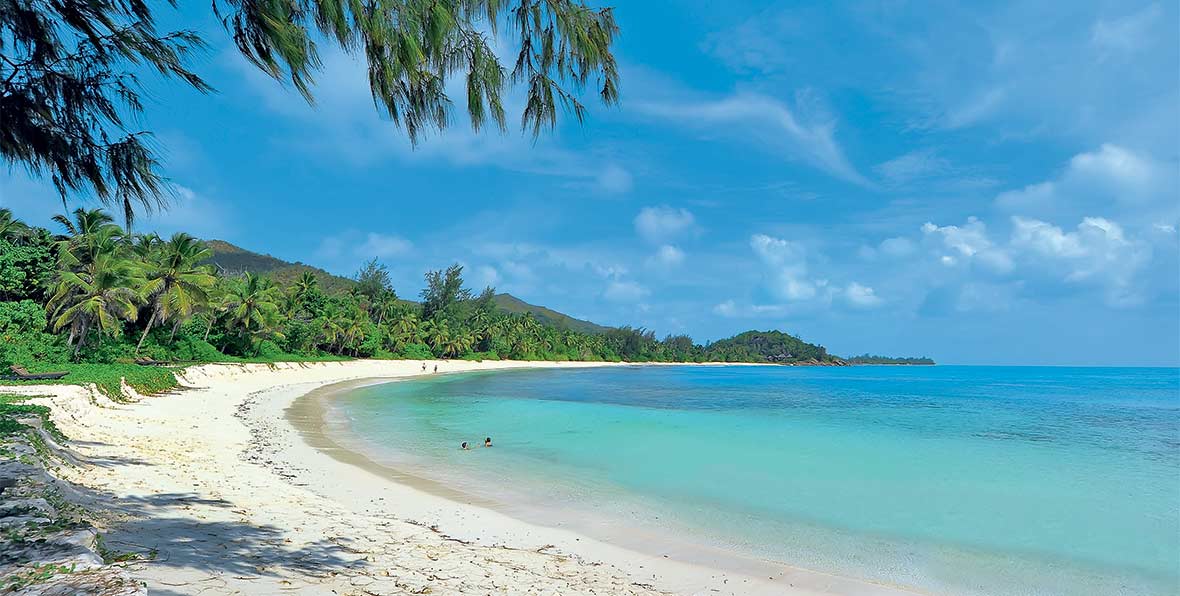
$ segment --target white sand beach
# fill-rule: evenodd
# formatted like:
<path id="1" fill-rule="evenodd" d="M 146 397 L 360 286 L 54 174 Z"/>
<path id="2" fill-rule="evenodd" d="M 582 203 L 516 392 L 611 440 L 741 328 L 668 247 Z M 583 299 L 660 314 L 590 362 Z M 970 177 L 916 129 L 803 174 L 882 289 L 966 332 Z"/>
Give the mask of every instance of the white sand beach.
<path id="1" fill-rule="evenodd" d="M 300 397 L 323 386 L 363 379 L 393 379 L 421 374 L 421 361 L 355 361 L 332 363 L 263 365 L 205 365 L 186 369 L 181 390 L 120 405 L 77 386 L 2 387 L 0 392 L 45 396 L 36 400 L 54 408 L 54 420 L 69 438 L 82 463 L 60 468 L 59 475 L 78 485 L 90 508 L 102 513 L 107 546 L 123 551 L 156 552 L 153 560 L 130 563 L 131 574 L 160 596 L 227 594 L 374 595 L 397 594 L 799 594 L 889 595 L 912 592 L 768 563 L 756 572 L 734 573 L 656 553 L 640 553 L 565 530 L 529 524 L 455 497 L 447 498 L 360 463 L 356 454 L 331 452 L 331 445 L 302 435 L 290 421 L 289 408 Z M 526 367 L 608 366 L 603 364 L 437 361 L 440 373 Z"/>

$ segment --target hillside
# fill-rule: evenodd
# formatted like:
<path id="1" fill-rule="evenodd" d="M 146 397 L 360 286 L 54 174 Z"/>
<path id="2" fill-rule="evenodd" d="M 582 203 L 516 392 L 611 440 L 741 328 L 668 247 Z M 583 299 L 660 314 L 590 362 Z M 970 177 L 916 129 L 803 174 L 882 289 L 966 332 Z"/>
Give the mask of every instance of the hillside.
<path id="1" fill-rule="evenodd" d="M 809 343 L 786 333 L 778 331 L 757 331 L 751 330 L 739 334 L 733 337 L 713 342 L 706 347 L 706 352 L 712 360 L 734 362 L 814 363 L 844 365 L 844 361 L 829 354 L 823 346 Z"/>
<path id="2" fill-rule="evenodd" d="M 267 275 L 283 285 L 290 284 L 306 271 L 312 272 L 319 281 L 321 288 L 330 293 L 347 290 L 354 285 L 354 281 L 299 262 L 291 263 L 266 254 L 259 254 L 220 240 L 208 240 L 207 245 L 215 254 L 208 262 L 215 265 L 228 274 L 240 274 L 248 271 L 254 273 Z M 541 324 L 586 333 L 601 333 L 607 328 L 588 321 L 581 320 L 545 307 L 530 304 L 508 293 L 495 294 L 494 302 L 499 309 L 512 313 L 531 313 Z"/>
<path id="3" fill-rule="evenodd" d="M 267 275 L 282 285 L 288 285 L 295 281 L 304 271 L 310 271 L 318 280 L 321 288 L 330 293 L 346 290 L 354 284 L 353 280 L 331 274 L 321 269 L 298 262 L 291 263 L 266 254 L 259 254 L 220 240 L 210 240 L 205 242 L 215 255 L 207 261 L 230 275 L 248 272 Z"/>
<path id="4" fill-rule="evenodd" d="M 509 294 L 502 293 L 494 295 L 494 301 L 497 307 L 504 311 L 514 313 L 529 313 L 541 323 L 561 329 L 566 329 L 584 333 L 604 333 L 608 328 L 588 321 L 577 319 L 545 307 L 529 304 Z"/>

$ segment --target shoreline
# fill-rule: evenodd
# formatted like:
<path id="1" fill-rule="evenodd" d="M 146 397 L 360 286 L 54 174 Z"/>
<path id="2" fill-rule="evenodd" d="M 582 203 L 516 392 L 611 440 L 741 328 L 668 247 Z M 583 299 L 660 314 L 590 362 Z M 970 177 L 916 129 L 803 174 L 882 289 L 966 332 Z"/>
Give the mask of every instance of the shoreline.
<path id="1" fill-rule="evenodd" d="M 382 382 L 421 375 L 420 361 L 353 361 L 327 363 L 193 366 L 177 374 L 186 390 L 125 404 L 101 403 L 82 386 L 25 386 L 19 391 L 53 407 L 54 417 L 84 464 L 60 474 L 90 492 L 88 506 L 102 513 L 108 545 L 116 549 L 159 552 L 154 561 L 128 563 L 128 570 L 154 594 L 242 593 L 361 594 L 413 593 L 710 594 L 884 595 L 915 594 L 902 589 L 785 567 L 776 575 L 754 577 L 631 550 L 560 528 L 543 527 L 512 518 L 460 493 L 440 497 L 412 477 L 396 478 L 348 460 L 356 454 L 338 445 L 312 443 L 285 414 L 302 396 L 346 383 Z M 439 361 L 440 372 L 626 365 L 605 363 L 496 362 Z"/>

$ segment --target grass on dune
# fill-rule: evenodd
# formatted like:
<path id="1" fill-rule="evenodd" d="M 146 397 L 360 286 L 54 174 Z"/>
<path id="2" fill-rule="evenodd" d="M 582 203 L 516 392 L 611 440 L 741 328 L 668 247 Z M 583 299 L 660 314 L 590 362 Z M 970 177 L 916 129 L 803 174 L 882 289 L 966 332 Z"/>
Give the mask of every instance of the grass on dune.
<path id="1" fill-rule="evenodd" d="M 43 429 L 56 439 L 65 440 L 64 436 L 53 423 L 50 417 L 50 410 L 47 406 L 23 403 L 33 396 L 22 396 L 0 395 L 0 438 L 8 435 L 25 432 L 29 428 L 25 425 L 20 423 L 17 419 L 32 416 L 39 418 Z"/>
<path id="2" fill-rule="evenodd" d="M 28 366 L 29 372 L 38 373 L 69 371 L 68 375 L 61 379 L 28 381 L 0 380 L 0 385 L 81 385 L 93 383 L 107 396 L 117 400 L 122 399 L 121 380 L 125 379 L 127 385 L 142 394 L 157 394 L 176 388 L 179 384 L 172 369 L 161 367 L 151 367 L 132 364 L 99 364 L 72 363 L 68 364 L 33 364 Z"/>

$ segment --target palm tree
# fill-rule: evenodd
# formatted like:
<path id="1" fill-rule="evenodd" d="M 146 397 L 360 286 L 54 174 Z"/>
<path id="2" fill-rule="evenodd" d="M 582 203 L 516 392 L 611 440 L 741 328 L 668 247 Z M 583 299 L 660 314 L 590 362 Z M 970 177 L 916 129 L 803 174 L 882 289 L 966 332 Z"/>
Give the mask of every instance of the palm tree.
<path id="1" fill-rule="evenodd" d="M 437 320 L 431 319 L 424 322 L 422 326 L 422 332 L 425 339 L 430 348 L 440 355 L 444 353 L 445 347 L 451 336 L 449 326 L 446 320 Z"/>
<path id="2" fill-rule="evenodd" d="M 177 233 L 152 252 L 143 266 L 146 281 L 141 289 L 142 294 L 152 303 L 152 311 L 136 348 L 136 355 L 154 324 L 169 321 L 179 324 L 191 318 L 195 312 L 209 305 L 210 291 L 217 280 L 209 266 L 198 264 L 212 256 L 212 251 L 196 238 L 184 233 Z"/>
<path id="3" fill-rule="evenodd" d="M 310 271 L 304 271 L 296 281 L 292 284 L 293 295 L 302 300 L 310 293 L 318 288 L 318 278 Z"/>
<path id="4" fill-rule="evenodd" d="M 365 323 L 370 321 L 366 312 L 357 305 L 345 320 L 343 326 L 343 337 L 348 346 L 352 348 L 354 357 L 359 352 L 359 345 L 367 337 Z"/>
<path id="5" fill-rule="evenodd" d="M 14 218 L 10 209 L 4 208 L 0 210 L 0 239 L 15 243 L 24 238 L 29 231 L 29 227 L 23 222 Z"/>
<path id="6" fill-rule="evenodd" d="M 127 237 L 128 245 L 131 253 L 143 260 L 146 260 L 152 257 L 157 248 L 164 242 L 155 232 L 148 234 L 141 234 Z"/>
<path id="7" fill-rule="evenodd" d="M 68 344 L 75 346 L 75 355 L 86 342 L 89 334 L 93 329 L 112 335 L 118 335 L 121 330 L 122 321 L 134 321 L 138 314 L 137 304 L 141 301 L 141 297 L 133 288 L 140 283 L 131 264 L 112 255 L 103 254 L 77 272 L 65 270 L 59 272 L 56 288 L 47 305 L 52 314 L 54 332 L 69 325 L 70 331 Z"/>
<path id="8" fill-rule="evenodd" d="M 338 310 L 333 310 L 319 317 L 321 341 L 325 343 L 329 352 L 336 352 L 339 350 L 338 346 L 341 342 L 345 332 L 345 326 L 343 318 Z"/>
<path id="9" fill-rule="evenodd" d="M 406 313 L 392 323 L 390 336 L 394 343 L 393 347 L 395 351 L 399 351 L 408 344 L 417 342 L 421 336 L 419 326 L 420 322 L 417 316 L 412 313 Z"/>
<path id="10" fill-rule="evenodd" d="M 455 333 L 443 340 L 442 344 L 443 354 L 444 357 L 456 357 L 460 356 L 469 350 L 475 341 L 473 336 L 469 333 L 460 331 Z"/>
<path id="11" fill-rule="evenodd" d="M 227 329 L 234 331 L 241 337 L 246 337 L 252 340 L 254 336 L 270 334 L 274 331 L 280 317 L 278 302 L 279 290 L 270 279 L 247 272 L 244 277 L 229 285 L 224 305 Z"/>
<path id="12" fill-rule="evenodd" d="M 73 211 L 73 220 L 64 215 L 55 215 L 52 219 L 63 227 L 68 236 L 59 244 L 59 257 L 61 267 L 66 268 L 84 266 L 92 262 L 101 254 L 113 254 L 119 250 L 123 231 L 106 212 L 100 209 L 86 210 L 80 208 Z"/>
<path id="13" fill-rule="evenodd" d="M 379 328 L 382 325 L 386 318 L 393 314 L 397 307 L 397 297 L 395 292 L 386 289 L 383 289 L 374 297 L 370 306 L 370 310 L 372 314 L 376 315 L 376 323 Z"/>

